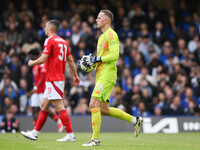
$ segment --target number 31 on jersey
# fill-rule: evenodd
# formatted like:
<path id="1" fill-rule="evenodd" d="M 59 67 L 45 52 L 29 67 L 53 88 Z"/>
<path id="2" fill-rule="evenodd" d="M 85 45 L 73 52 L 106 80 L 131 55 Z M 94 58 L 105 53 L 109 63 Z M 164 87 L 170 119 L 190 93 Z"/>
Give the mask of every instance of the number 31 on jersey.
<path id="1" fill-rule="evenodd" d="M 59 60 L 63 61 L 63 58 L 65 62 L 66 60 L 67 50 L 67 46 L 64 44 L 58 44 L 58 46 L 60 49 L 60 55 L 58 56 L 59 58 Z"/>

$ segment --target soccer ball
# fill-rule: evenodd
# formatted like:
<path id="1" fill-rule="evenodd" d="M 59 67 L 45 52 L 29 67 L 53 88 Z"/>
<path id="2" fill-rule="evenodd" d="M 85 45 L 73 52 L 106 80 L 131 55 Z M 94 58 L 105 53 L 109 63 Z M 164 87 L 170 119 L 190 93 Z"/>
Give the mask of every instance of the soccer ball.
<path id="1" fill-rule="evenodd" d="M 82 60 L 79 60 L 79 67 L 82 71 L 86 72 L 90 72 L 95 69 L 96 65 L 97 64 L 92 63 L 90 59 L 91 55 L 82 55 L 84 56 L 80 59 Z"/>

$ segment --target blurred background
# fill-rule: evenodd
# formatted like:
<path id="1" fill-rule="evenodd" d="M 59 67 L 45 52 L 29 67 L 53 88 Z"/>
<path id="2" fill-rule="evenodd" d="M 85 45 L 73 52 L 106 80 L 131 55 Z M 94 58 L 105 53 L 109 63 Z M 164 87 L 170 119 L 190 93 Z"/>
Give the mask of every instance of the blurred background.
<path id="1" fill-rule="evenodd" d="M 0 105 L 0 114 L 4 115 L 11 112 L 15 115 L 23 115 L 32 116 L 32 111 L 29 102 L 34 83 L 33 79 L 32 68 L 27 67 L 27 63 L 30 58 L 29 53 L 35 50 L 42 52 L 45 35 L 44 28 L 48 20 L 53 19 L 58 19 L 61 23 L 60 28 L 57 34 L 65 39 L 68 43 L 78 69 L 78 61 L 84 54 L 95 53 L 98 38 L 101 33 L 96 27 L 95 20 L 98 14 L 101 9 L 108 9 L 112 11 L 114 15 L 114 20 L 111 27 L 118 33 L 120 44 L 120 57 L 117 63 L 118 73 L 117 83 L 112 92 L 110 106 L 119 108 L 135 116 L 139 115 L 144 117 L 181 115 L 188 116 L 200 116 L 200 40 L 200 1 L 196 0 L 189 1 L 185 0 L 102 0 L 95 1 L 91 0 L 14 0 L 0 0 Z M 66 82 L 64 96 L 64 102 L 66 110 L 72 115 L 77 114 L 82 115 L 90 113 L 88 105 L 95 82 L 95 71 L 88 73 L 78 71 L 82 83 L 77 87 L 72 84 L 72 75 L 68 65 L 66 68 Z"/>

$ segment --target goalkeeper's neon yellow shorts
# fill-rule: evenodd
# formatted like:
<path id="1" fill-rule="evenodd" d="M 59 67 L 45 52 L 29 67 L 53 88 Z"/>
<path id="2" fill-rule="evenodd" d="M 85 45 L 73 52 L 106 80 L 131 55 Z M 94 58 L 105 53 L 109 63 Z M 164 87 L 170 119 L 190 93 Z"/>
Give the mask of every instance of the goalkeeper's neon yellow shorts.
<path id="1" fill-rule="evenodd" d="M 109 102 L 110 100 L 110 95 L 114 86 L 115 85 L 111 82 L 109 82 L 105 80 L 97 80 L 93 91 L 92 96 L 93 97 L 105 103 L 105 102 Z"/>

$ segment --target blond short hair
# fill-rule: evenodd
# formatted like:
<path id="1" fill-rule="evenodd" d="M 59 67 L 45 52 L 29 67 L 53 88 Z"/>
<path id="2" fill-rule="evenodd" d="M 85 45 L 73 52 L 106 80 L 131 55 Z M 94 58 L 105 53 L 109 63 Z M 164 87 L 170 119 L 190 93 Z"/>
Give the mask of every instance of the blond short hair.
<path id="1" fill-rule="evenodd" d="M 110 18 L 111 22 L 114 20 L 114 16 L 112 12 L 109 10 L 102 10 L 99 12 L 102 12 L 107 16 Z"/>

